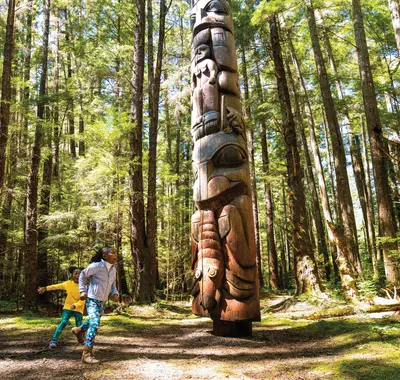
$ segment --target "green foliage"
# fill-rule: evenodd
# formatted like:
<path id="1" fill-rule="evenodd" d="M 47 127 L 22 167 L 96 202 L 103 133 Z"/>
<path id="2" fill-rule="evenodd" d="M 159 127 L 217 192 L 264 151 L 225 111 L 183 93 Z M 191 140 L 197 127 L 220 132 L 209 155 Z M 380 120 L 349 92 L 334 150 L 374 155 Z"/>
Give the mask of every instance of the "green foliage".
<path id="1" fill-rule="evenodd" d="M 377 295 L 380 290 L 381 286 L 380 282 L 379 281 L 369 280 L 364 280 L 366 281 L 361 281 L 357 283 L 360 298 L 363 299 L 369 299 Z"/>
<path id="2" fill-rule="evenodd" d="M 43 160 L 55 155 L 55 132 L 59 138 L 59 175 L 52 178 L 49 214 L 39 212 L 38 227 L 47 230 L 40 246 L 48 253 L 49 282 L 59 281 L 67 276 L 66 269 L 71 264 L 86 265 L 95 247 L 104 244 L 121 244 L 121 253 L 131 290 L 134 270 L 131 253 L 130 198 L 138 195 L 131 193 L 129 166 L 140 163 L 137 157 L 132 157 L 129 136 L 136 126 L 131 113 L 133 43 L 132 26 L 135 22 L 135 5 L 131 2 L 59 0 L 52 5 L 52 24 L 44 134 L 42 143 L 39 191 L 43 189 Z M 242 104 L 252 112 L 246 124 L 254 131 L 255 175 L 259 213 L 262 268 L 264 280 L 269 279 L 264 182 L 271 186 L 275 217 L 275 235 L 284 288 L 294 292 L 293 252 L 289 242 L 292 233 L 289 218 L 286 159 L 282 131 L 282 119 L 269 38 L 268 22 L 272 15 L 278 16 L 283 56 L 290 70 L 295 73 L 289 42 L 293 45 L 311 105 L 329 198 L 333 197 L 338 190 L 330 180 L 328 161 L 331 157 L 330 137 L 325 135 L 325 120 L 306 14 L 305 2 L 276 0 L 250 1 L 236 0 L 231 2 L 234 12 L 235 32 L 238 56 L 245 52 L 250 91 L 249 99 Z M 191 95 L 189 70 L 191 32 L 189 24 L 189 5 L 186 0 L 172 1 L 167 18 L 167 28 L 159 110 L 157 158 L 157 246 L 161 288 L 158 294 L 168 299 L 184 297 L 192 274 L 190 266 L 190 219 L 193 212 L 191 162 L 192 140 L 190 131 Z M 41 1 L 33 0 L 33 45 L 31 53 L 30 80 L 25 79 L 27 19 L 27 3 L 21 3 L 18 11 L 14 58 L 12 117 L 7 155 L 7 187 L 13 196 L 10 215 L 0 215 L 0 222 L 8 224 L 7 247 L 0 260 L 9 274 L 10 292 L 18 299 L 21 295 L 14 289 L 21 289 L 24 245 L 25 199 L 31 149 L 37 122 L 36 111 L 40 72 L 43 9 Z M 313 1 L 314 6 L 323 16 L 317 28 L 327 64 L 328 60 L 324 35 L 330 40 L 336 65 L 336 73 L 327 65 L 339 119 L 343 125 L 344 113 L 349 112 L 352 133 L 361 136 L 364 111 L 355 46 L 350 3 L 339 0 Z M 384 135 L 390 141 L 397 138 L 399 127 L 398 105 L 399 61 L 389 9 L 385 0 L 371 0 L 362 3 L 369 49 Z M 143 181 L 145 206 L 147 202 L 149 116 L 146 65 L 144 100 L 145 104 L 143 140 Z M 373 274 L 366 252 L 362 252 L 365 280 L 358 284 L 361 297 L 370 297 L 378 290 L 378 283 L 371 280 Z M 270 169 L 264 170 L 261 151 L 261 123 L 266 125 Z M 299 83 L 295 83 L 303 124 L 296 127 L 306 129 L 305 95 Z M 4 46 L 6 7 L 5 2 L 0 7 L 0 46 Z M 71 158 L 70 140 L 85 144 L 85 153 Z M 156 47 L 159 36 L 157 28 L 160 14 L 157 2 L 153 2 L 155 31 L 153 38 Z M 380 237 L 377 244 L 398 244 L 400 237 Z M 363 228 L 360 206 L 355 195 L 354 204 L 358 216 L 357 225 L 360 232 Z M 335 92 L 335 81 L 340 81 L 344 92 L 343 100 Z M 338 284 L 329 284 L 331 298 L 339 294 Z M 284 270 L 284 257 L 290 255 L 291 269 Z M 311 192 L 306 188 L 307 206 L 311 209 Z M 72 113 L 75 130 L 71 135 L 69 117 Z M 399 250 L 393 249 L 390 255 L 397 260 L 400 256 Z M 348 138 L 344 136 L 345 149 L 349 157 Z M 364 235 L 360 233 L 360 246 L 365 244 Z M 80 121 L 84 126 L 83 134 L 78 131 Z M 351 184 L 354 179 L 348 158 Z M 58 6 L 60 12 L 59 19 L 54 16 Z M 348 127 L 341 125 L 345 136 Z M 301 165 L 306 169 L 303 153 Z M 28 87 L 30 99 L 25 101 Z M 72 71 L 70 78 L 68 71 L 69 63 Z M 369 153 L 369 146 L 361 148 Z M 57 20 L 60 28 L 57 35 Z M 321 301 L 310 299 L 315 304 Z M 60 70 L 56 79 L 57 66 Z"/>

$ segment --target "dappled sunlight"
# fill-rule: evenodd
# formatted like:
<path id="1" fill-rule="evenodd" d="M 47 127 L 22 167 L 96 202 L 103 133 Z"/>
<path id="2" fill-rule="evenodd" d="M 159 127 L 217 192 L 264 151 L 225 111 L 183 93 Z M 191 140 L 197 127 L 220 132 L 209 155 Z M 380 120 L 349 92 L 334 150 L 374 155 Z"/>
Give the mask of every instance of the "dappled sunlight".
<path id="1" fill-rule="evenodd" d="M 102 361 L 102 365 L 86 366 L 80 363 L 81 348 L 67 330 L 63 333 L 58 349 L 48 349 L 48 340 L 51 334 L 53 319 L 39 318 L 7 317 L 0 319 L 0 334 L 10 338 L 0 341 L 0 371 L 6 370 L 10 379 L 39 375 L 34 378 L 50 378 L 50 371 L 57 370 L 57 377 L 74 377 L 78 372 L 87 379 L 116 378 L 162 379 L 213 378 L 246 379 L 267 378 L 299 378 L 300 374 L 308 379 L 330 378 L 369 379 L 381 379 L 387 373 L 387 379 L 396 378 L 390 375 L 400 368 L 390 361 L 397 361 L 400 354 L 400 325 L 389 318 L 373 319 L 367 316 L 318 320 L 290 319 L 290 313 L 284 317 L 265 313 L 262 322 L 253 325 L 253 336 L 245 338 L 225 338 L 212 335 L 212 321 L 207 318 L 185 318 L 183 312 L 180 319 L 173 315 L 175 319 L 163 318 L 175 310 L 169 309 L 166 315 L 155 314 L 151 316 L 106 315 L 102 321 L 101 332 L 96 340 L 96 356 Z M 362 367 L 360 363 L 369 363 L 365 367 L 379 368 L 374 372 Z M 371 373 L 380 374 L 375 377 Z"/>

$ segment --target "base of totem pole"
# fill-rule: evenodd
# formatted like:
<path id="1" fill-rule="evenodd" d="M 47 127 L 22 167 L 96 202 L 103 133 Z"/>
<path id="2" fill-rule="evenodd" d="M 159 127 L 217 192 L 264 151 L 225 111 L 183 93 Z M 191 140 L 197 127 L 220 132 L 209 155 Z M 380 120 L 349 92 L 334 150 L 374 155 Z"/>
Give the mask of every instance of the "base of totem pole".
<path id="1" fill-rule="evenodd" d="M 252 336 L 252 321 L 239 321 L 235 322 L 229 321 L 222 321 L 217 319 L 213 321 L 213 334 L 217 336 L 228 337 L 247 337 Z"/>

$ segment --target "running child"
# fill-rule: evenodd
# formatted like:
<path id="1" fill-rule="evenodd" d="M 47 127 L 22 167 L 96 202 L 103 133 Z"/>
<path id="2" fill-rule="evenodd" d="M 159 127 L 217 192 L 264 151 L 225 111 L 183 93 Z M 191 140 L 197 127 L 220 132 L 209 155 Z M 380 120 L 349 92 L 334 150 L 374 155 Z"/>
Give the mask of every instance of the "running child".
<path id="1" fill-rule="evenodd" d="M 81 362 L 91 364 L 99 363 L 99 360 L 95 359 L 93 355 L 93 347 L 96 334 L 100 323 L 100 319 L 103 313 L 106 302 L 111 294 L 113 302 L 119 302 L 119 294 L 116 285 L 116 270 L 115 265 L 117 258 L 115 248 L 106 246 L 98 250 L 91 260 L 91 264 L 82 271 L 79 278 L 80 300 L 86 300 L 86 306 L 89 319 L 82 326 L 73 328 L 72 332 L 77 336 L 78 340 L 82 338 L 86 331 L 86 337 L 84 343 L 84 348 Z M 89 278 L 89 286 L 86 285 Z"/>
<path id="2" fill-rule="evenodd" d="M 71 279 L 62 283 L 54 285 L 50 285 L 45 287 L 39 287 L 37 290 L 40 295 L 47 291 L 60 290 L 64 290 L 67 292 L 67 296 L 64 305 L 60 323 L 56 329 L 52 338 L 49 344 L 49 348 L 56 348 L 58 339 L 61 333 L 68 323 L 69 319 L 74 316 L 76 326 L 80 326 L 82 323 L 85 301 L 80 299 L 78 280 L 81 272 L 81 268 L 71 267 L 70 272 L 72 276 Z"/>

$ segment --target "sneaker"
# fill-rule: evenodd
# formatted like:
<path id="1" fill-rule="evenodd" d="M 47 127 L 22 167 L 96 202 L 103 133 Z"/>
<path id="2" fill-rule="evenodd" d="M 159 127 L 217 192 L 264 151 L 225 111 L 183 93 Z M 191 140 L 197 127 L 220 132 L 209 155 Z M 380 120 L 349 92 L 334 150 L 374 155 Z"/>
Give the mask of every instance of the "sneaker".
<path id="1" fill-rule="evenodd" d="M 57 348 L 57 343 L 55 341 L 51 341 L 49 344 L 49 348 Z"/>

